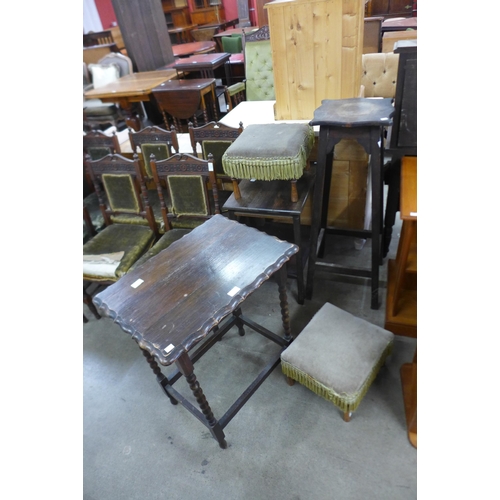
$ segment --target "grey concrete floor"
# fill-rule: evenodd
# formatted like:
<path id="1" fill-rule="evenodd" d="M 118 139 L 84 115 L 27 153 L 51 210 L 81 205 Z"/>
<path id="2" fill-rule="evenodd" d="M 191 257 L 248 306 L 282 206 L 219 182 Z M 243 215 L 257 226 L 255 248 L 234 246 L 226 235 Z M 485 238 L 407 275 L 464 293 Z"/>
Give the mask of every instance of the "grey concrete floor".
<path id="1" fill-rule="evenodd" d="M 288 386 L 279 365 L 224 430 L 229 448 L 222 450 L 205 427 L 180 405 L 173 406 L 162 392 L 135 341 L 108 318 L 94 319 L 84 306 L 89 322 L 83 325 L 84 410 L 83 429 L 83 496 L 85 500 L 148 499 L 273 499 L 278 500 L 369 499 L 392 500 L 417 498 L 417 450 L 408 442 L 400 375 L 400 365 L 411 361 L 416 347 L 416 339 L 396 336 L 394 350 L 349 423 L 343 421 L 340 410 L 299 384 Z M 248 328 L 244 337 L 232 330 L 195 364 L 195 372 L 216 417 L 221 417 L 265 364 L 267 355 L 279 348 Z M 381 327 L 384 323 L 387 264 L 386 258 L 381 270 L 381 306 L 379 310 L 370 310 L 370 281 L 317 272 L 313 298 L 301 306 L 296 303 L 296 281 L 288 281 L 290 314 L 293 334 L 297 335 L 326 300 Z M 276 284 L 269 280 L 244 302 L 243 313 L 273 331 L 281 333 L 281 318 Z M 338 238 L 338 243 L 327 246 L 327 254 L 340 262 L 344 259 L 367 264 L 370 258 L 370 242 L 361 250 L 355 250 L 352 238 Z M 396 224 L 389 257 L 395 257 L 400 225 Z M 174 386 L 189 399 L 190 391 L 183 379 Z"/>

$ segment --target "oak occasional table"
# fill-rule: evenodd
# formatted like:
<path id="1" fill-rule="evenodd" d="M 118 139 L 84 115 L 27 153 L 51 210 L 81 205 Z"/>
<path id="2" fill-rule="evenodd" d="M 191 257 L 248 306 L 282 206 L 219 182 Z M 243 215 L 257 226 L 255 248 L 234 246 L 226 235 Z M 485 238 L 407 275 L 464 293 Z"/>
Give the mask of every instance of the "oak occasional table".
<path id="1" fill-rule="evenodd" d="M 349 99 L 323 100 L 321 106 L 314 111 L 314 117 L 310 125 L 320 127 L 319 134 L 316 177 L 313 198 L 311 233 L 308 268 L 306 283 L 306 298 L 311 299 L 313 290 L 315 267 L 321 266 L 336 274 L 364 277 L 371 279 L 371 309 L 380 308 L 379 297 L 379 268 L 382 258 L 381 251 L 383 208 L 383 194 L 382 157 L 383 153 L 382 134 L 383 127 L 391 125 L 394 111 L 390 98 L 377 99 L 357 98 Z M 371 176 L 372 226 L 371 230 L 361 230 L 327 227 L 327 217 L 334 148 L 341 139 L 353 139 L 358 141 L 370 156 L 369 172 Z M 325 234 L 348 235 L 364 239 L 371 238 L 372 249 L 371 270 L 337 265 L 333 263 L 317 260 L 318 256 L 323 257 Z"/>
<path id="2" fill-rule="evenodd" d="M 279 364 L 281 351 L 292 341 L 286 289 L 286 272 L 284 264 L 299 250 L 297 246 L 265 234 L 219 215 L 215 216 L 122 278 L 95 297 L 94 302 L 100 311 L 111 318 L 138 343 L 165 394 L 173 404 L 180 403 L 203 424 L 207 427 L 222 449 L 227 447 L 223 430 L 272 371 Z M 244 335 L 244 324 L 281 347 L 255 379 L 219 420 L 215 417 L 194 372 L 194 363 L 234 326 Z M 245 299 L 275 273 L 277 277 L 282 320 L 284 331 L 283 338 L 242 315 L 241 306 Z M 198 404 L 199 410 L 173 387 L 174 383 L 184 376 Z M 175 363 L 177 370 L 167 378 L 158 364 L 165 366 Z"/>
<path id="3" fill-rule="evenodd" d="M 141 129 L 141 125 L 139 117 L 133 115 L 132 110 L 132 103 L 137 102 L 145 102 L 150 100 L 152 89 L 163 82 L 173 79 L 177 77 L 175 70 L 170 69 L 166 70 L 142 72 L 126 75 L 117 80 L 102 87 L 85 92 L 84 96 L 88 99 L 99 99 L 105 102 L 110 102 L 117 103 L 124 110 L 127 115 L 127 125 L 137 131 Z"/>

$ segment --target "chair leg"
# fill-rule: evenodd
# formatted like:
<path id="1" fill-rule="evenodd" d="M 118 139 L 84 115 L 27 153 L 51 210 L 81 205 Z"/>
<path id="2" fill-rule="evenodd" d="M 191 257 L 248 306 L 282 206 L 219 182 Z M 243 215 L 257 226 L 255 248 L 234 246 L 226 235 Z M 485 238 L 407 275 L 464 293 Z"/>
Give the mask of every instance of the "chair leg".
<path id="1" fill-rule="evenodd" d="M 83 293 L 83 301 L 88 307 L 95 317 L 96 319 L 100 319 L 101 317 L 98 312 L 97 309 L 94 304 L 93 304 L 91 295 L 84 288 Z"/>

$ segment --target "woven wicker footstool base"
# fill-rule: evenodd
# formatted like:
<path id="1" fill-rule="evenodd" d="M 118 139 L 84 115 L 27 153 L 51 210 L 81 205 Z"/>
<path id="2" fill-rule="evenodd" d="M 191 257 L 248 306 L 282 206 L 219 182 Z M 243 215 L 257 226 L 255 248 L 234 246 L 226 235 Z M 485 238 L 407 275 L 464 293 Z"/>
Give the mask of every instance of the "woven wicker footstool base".
<path id="1" fill-rule="evenodd" d="M 297 381 L 318 395 L 331 402 L 343 411 L 345 421 L 349 421 L 352 413 L 359 405 L 388 355 L 392 352 L 394 334 L 338 308 L 329 303 L 325 303 L 294 341 L 281 355 L 282 372 L 287 376 L 290 385 Z"/>

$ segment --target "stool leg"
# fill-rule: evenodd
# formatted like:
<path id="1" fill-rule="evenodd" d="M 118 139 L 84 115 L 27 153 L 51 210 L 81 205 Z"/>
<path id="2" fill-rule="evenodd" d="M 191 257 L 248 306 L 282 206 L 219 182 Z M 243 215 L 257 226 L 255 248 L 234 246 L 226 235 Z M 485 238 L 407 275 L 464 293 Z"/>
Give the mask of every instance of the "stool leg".
<path id="1" fill-rule="evenodd" d="M 237 199 L 237 200 L 241 198 L 241 194 L 239 189 L 238 180 L 234 178 L 232 178 L 233 191 L 235 199 Z"/>
<path id="2" fill-rule="evenodd" d="M 302 249 L 300 217 L 293 217 L 294 236 L 294 240 L 295 244 L 299 247 L 299 250 L 295 256 L 296 260 L 297 286 L 298 293 L 297 300 L 298 304 L 303 305 L 304 303 L 305 292 L 304 275 L 304 271 L 302 265 Z"/>
<path id="3" fill-rule="evenodd" d="M 295 380 L 289 377 L 287 377 L 287 383 L 289 386 L 293 386 L 295 384 Z"/>
<path id="4" fill-rule="evenodd" d="M 348 412 L 344 412 L 343 416 L 343 420 L 346 422 L 350 422 L 352 414 L 352 412 L 346 411 Z"/>
<path id="5" fill-rule="evenodd" d="M 298 180 L 294 179 L 291 182 L 291 201 L 295 204 L 298 200 L 297 181 Z"/>

